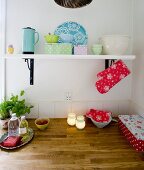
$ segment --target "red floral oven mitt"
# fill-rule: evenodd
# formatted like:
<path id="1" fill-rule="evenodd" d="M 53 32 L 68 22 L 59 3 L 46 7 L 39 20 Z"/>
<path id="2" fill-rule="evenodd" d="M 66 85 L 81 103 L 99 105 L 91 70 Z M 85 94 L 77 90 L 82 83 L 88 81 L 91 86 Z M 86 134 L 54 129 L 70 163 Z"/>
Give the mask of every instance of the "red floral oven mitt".
<path id="1" fill-rule="evenodd" d="M 119 60 L 116 62 L 111 66 L 107 69 L 97 74 L 98 80 L 95 85 L 96 85 L 97 90 L 102 94 L 106 93 L 114 86 L 123 79 L 130 74 L 130 71 L 122 60 Z"/>
<path id="2" fill-rule="evenodd" d="M 91 118 L 97 122 L 100 122 L 105 123 L 110 121 L 111 119 L 111 114 L 113 113 L 106 111 L 99 110 L 91 109 L 90 110 L 87 114 L 86 112 L 86 117 Z"/>
<path id="3" fill-rule="evenodd" d="M 14 147 L 20 144 L 21 140 L 21 137 L 19 136 L 10 136 L 5 140 L 4 140 L 0 145 L 6 147 Z"/>

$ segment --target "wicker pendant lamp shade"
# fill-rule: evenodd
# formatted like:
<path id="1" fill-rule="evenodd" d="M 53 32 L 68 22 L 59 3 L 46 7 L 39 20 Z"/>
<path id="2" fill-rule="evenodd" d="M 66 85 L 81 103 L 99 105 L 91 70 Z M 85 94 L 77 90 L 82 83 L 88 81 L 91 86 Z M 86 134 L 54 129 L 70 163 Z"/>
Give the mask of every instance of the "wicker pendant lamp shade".
<path id="1" fill-rule="evenodd" d="M 54 0 L 57 4 L 63 7 L 70 8 L 79 8 L 87 5 L 91 3 L 93 1 L 91 0 Z"/>

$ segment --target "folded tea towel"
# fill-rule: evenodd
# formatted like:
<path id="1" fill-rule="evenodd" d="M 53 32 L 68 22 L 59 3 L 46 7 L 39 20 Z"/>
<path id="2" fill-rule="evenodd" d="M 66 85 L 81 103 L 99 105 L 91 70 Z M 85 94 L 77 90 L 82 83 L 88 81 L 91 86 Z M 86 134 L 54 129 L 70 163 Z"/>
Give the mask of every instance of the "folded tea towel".
<path id="1" fill-rule="evenodd" d="M 97 122 L 101 122 L 106 123 L 104 122 L 109 122 L 110 118 L 111 120 L 111 114 L 113 113 L 106 111 L 100 110 L 90 109 L 90 110 L 87 114 L 86 112 L 86 117 L 91 118 Z"/>
<path id="2" fill-rule="evenodd" d="M 119 60 L 116 62 L 111 66 L 105 70 L 97 74 L 98 80 L 95 85 L 96 85 L 97 90 L 102 94 L 106 93 L 114 86 L 123 79 L 130 74 L 130 70 L 128 68 L 122 60 Z"/>
<path id="3" fill-rule="evenodd" d="M 13 147 L 17 146 L 20 142 L 21 141 L 21 137 L 19 136 L 9 136 L 7 139 L 0 144 L 1 145 L 5 147 Z"/>

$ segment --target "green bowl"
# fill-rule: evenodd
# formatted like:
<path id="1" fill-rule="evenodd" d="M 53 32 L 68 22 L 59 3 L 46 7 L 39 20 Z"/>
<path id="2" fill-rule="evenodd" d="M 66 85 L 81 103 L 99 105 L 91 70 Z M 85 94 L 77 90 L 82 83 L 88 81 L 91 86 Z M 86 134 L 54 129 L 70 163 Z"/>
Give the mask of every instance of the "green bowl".
<path id="1" fill-rule="evenodd" d="M 44 36 L 46 42 L 49 43 L 57 43 L 59 39 L 59 36 L 55 35 L 48 35 Z"/>
<path id="2" fill-rule="evenodd" d="M 48 125 L 49 125 L 50 119 L 46 118 L 39 118 L 35 120 L 35 124 L 36 126 L 39 130 L 43 130 L 47 129 Z M 44 122 L 45 122 L 44 124 L 40 124 Z"/>
<path id="3" fill-rule="evenodd" d="M 101 55 L 102 53 L 102 48 L 97 48 L 99 47 L 95 48 L 92 48 L 92 50 L 93 54 L 97 55 Z"/>

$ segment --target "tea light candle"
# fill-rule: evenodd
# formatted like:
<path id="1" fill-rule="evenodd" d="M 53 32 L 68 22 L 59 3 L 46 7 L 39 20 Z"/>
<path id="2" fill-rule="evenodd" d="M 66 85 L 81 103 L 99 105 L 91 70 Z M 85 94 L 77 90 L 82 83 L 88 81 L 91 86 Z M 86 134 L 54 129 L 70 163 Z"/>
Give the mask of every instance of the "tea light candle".
<path id="1" fill-rule="evenodd" d="M 69 113 L 68 115 L 67 122 L 70 126 L 74 126 L 76 122 L 76 114 L 74 113 Z"/>
<path id="2" fill-rule="evenodd" d="M 80 115 L 81 116 L 77 116 L 76 123 L 76 127 L 79 129 L 84 129 L 85 125 L 85 123 L 84 116 Z"/>

